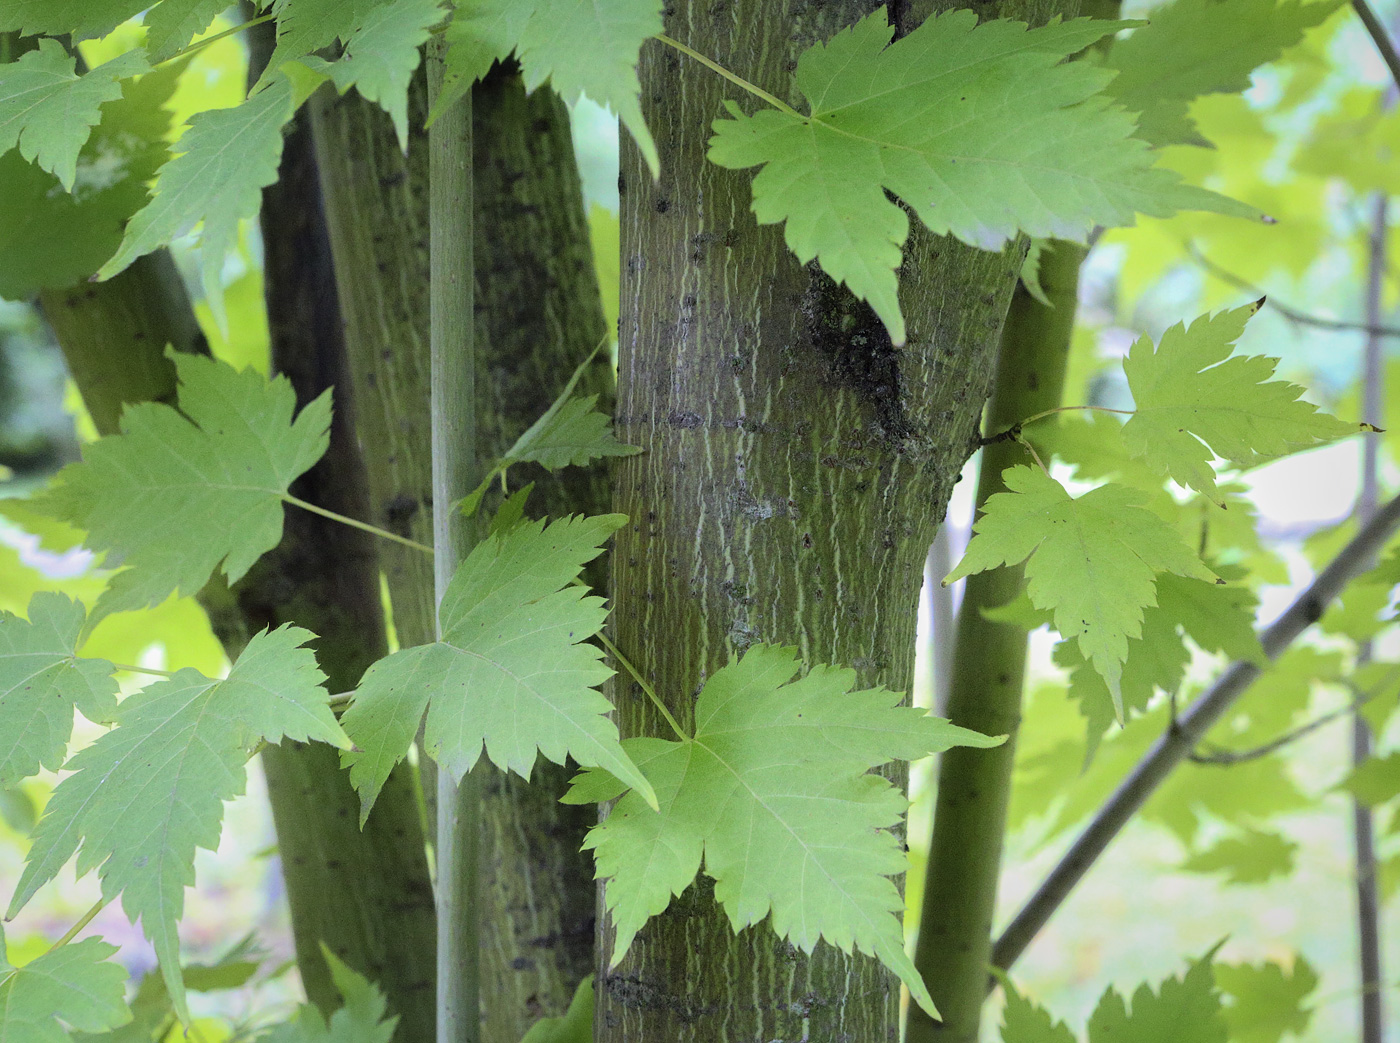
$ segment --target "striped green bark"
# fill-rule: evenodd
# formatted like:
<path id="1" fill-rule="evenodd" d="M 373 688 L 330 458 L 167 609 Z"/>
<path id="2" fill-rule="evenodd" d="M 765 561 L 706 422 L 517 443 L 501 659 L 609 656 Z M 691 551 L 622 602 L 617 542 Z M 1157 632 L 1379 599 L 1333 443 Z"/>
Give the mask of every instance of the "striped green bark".
<path id="1" fill-rule="evenodd" d="M 750 211 L 750 172 L 725 171 L 704 161 L 712 121 L 734 89 L 704 68 L 656 44 L 646 46 L 641 64 L 643 108 L 660 150 L 663 174 L 655 183 L 633 146 L 623 146 L 623 300 L 617 420 L 620 436 L 646 449 L 617 469 L 614 506 L 632 519 L 617 537 L 613 555 L 613 636 L 688 726 L 701 682 L 736 653 L 759 641 L 797 645 L 805 662 L 851 665 L 863 686 L 910 687 L 917 600 L 926 553 L 960 467 L 971 451 L 1023 245 L 988 254 L 916 231 L 908 248 L 900 295 L 909 328 L 908 346 L 896 350 L 874 314 L 814 268 L 797 264 L 776 226 L 758 227 Z M 898 1039 L 898 984 L 871 959 L 819 946 L 810 958 L 778 940 L 765 923 L 736 937 L 703 878 L 642 932 L 620 967 L 600 966 L 595 1031 L 599 1043 L 702 1043 L 784 1040 L 880 1042 Z M 680 1 L 668 7 L 666 32 L 790 103 L 798 103 L 790 69 L 800 52 L 878 6 L 855 0 L 815 5 L 739 0 L 723 5 Z M 659 719 L 635 685 L 618 679 L 613 693 L 623 734 L 664 734 Z M 604 924 L 599 951 L 610 953 L 612 932 Z"/>

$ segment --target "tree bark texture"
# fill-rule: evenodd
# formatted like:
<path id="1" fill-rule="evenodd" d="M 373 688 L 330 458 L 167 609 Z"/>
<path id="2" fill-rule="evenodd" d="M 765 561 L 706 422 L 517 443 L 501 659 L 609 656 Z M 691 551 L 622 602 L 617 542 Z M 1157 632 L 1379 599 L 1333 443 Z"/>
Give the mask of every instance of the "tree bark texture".
<path id="1" fill-rule="evenodd" d="M 684 727 L 692 725 L 695 697 L 707 676 L 757 641 L 797 645 L 805 663 L 839 663 L 855 668 L 860 684 L 909 691 L 922 563 L 960 467 L 974 446 L 999 336 L 1025 245 L 990 254 L 916 230 L 907 247 L 900 295 L 910 332 L 907 347 L 896 349 L 871 310 L 814 268 L 796 263 L 776 226 L 758 227 L 749 208 L 752 172 L 723 170 L 704 161 L 711 124 L 735 89 L 696 63 L 654 42 L 642 49 L 643 110 L 659 146 L 663 173 L 655 183 L 630 142 L 623 147 L 622 308 L 617 422 L 620 437 L 647 450 L 617 468 L 614 507 L 630 517 L 613 551 L 613 638 L 654 684 Z M 598 1043 L 879 1042 L 898 1039 L 898 984 L 868 956 L 849 957 L 822 944 L 810 958 L 777 939 L 765 923 L 735 936 L 703 877 L 644 930 L 617 969 L 599 968 L 595 1030 Z M 804 105 L 791 80 L 796 56 L 878 6 L 855 0 L 822 4 L 741 0 L 723 5 L 681 1 L 667 8 L 666 33 L 792 104 Z M 617 677 L 613 695 L 624 735 L 664 735 L 658 717 L 636 685 Z M 611 952 L 612 930 L 604 923 L 598 950 Z"/>
<path id="2" fill-rule="evenodd" d="M 516 69 L 499 65 L 474 91 L 478 456 L 493 461 L 545 410 L 577 366 L 606 334 L 564 107 L 548 89 L 526 96 Z M 422 541 L 429 538 L 427 156 L 425 135 L 415 129 L 405 160 L 385 115 L 355 96 L 314 98 L 312 103 L 347 332 L 359 433 L 370 471 L 370 521 Z M 540 760 L 529 782 L 494 771 L 485 773 L 480 860 L 482 1039 L 490 1043 L 516 1043 L 535 1020 L 564 1013 L 580 980 L 591 971 L 594 904 L 591 862 L 579 849 L 590 819 L 581 808 L 557 804 L 569 772 Z M 401 645 L 432 640 L 431 562 L 408 550 L 381 546 Z M 609 489 L 603 472 L 572 468 L 555 477 L 535 468 L 511 468 L 512 484 L 537 481 L 529 513 L 555 515 L 606 510 Z M 600 408 L 611 408 L 611 366 L 602 358 L 585 375 L 578 392 L 601 394 Z M 425 112 L 421 81 L 411 95 L 410 126 L 420 129 Z M 500 499 L 492 492 L 482 510 L 491 511 Z"/>
<path id="3" fill-rule="evenodd" d="M 937 1023 L 917 1008 L 910 1008 L 907 1043 L 976 1043 L 987 987 L 993 917 L 1022 701 L 1027 635 L 1023 627 L 987 619 L 981 610 L 1007 603 L 1020 591 L 1025 572 L 1020 566 L 995 569 L 968 578 L 957 619 L 948 714 L 953 723 L 989 734 L 1008 735 L 1006 744 L 990 750 L 951 749 L 941 754 L 936 807 L 915 961 L 943 1018 Z M 1041 281 L 1055 307 L 1046 307 L 1018 285 L 1003 333 L 992 400 L 987 413 L 988 435 L 1001 433 L 1027 417 L 1060 404 L 1077 299 L 1078 274 L 1085 251 L 1080 245 L 1055 241 L 1042 254 Z M 1004 487 L 1002 471 L 1031 459 L 1023 445 L 1006 439 L 984 448 L 976 493 L 979 506 Z"/>
<path id="4" fill-rule="evenodd" d="M 362 830 L 359 825 L 360 802 L 334 748 L 288 742 L 265 750 L 263 760 L 291 913 L 298 963 L 308 998 L 328 1013 L 341 1005 L 321 944 L 378 984 L 388 998 L 390 1012 L 399 1016 L 395 1041 L 430 1039 L 434 1017 L 434 905 L 412 768 L 402 764 L 391 775 Z M 347 361 L 312 141 L 305 115 L 298 115 L 286 136 L 278 181 L 264 190 L 261 218 L 273 370 L 289 377 L 301 406 L 333 386 L 336 395 L 329 447 L 323 459 L 292 486 L 294 496 L 352 518 L 365 518 L 369 500 L 365 468 L 359 452 L 346 377 Z M 368 534 L 296 508 L 287 510 L 283 540 L 233 589 L 250 631 L 294 621 L 318 635 L 313 647 L 333 693 L 351 690 L 369 665 L 388 652 L 379 587 L 378 541 Z M 253 28 L 254 78 L 273 47 L 271 24 Z"/>

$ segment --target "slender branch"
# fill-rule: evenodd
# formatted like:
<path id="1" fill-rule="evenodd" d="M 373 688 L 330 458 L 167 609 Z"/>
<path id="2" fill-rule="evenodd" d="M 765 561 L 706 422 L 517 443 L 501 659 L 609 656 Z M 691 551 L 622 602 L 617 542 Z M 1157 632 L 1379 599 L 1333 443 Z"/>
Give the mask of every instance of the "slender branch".
<path id="1" fill-rule="evenodd" d="M 1281 302 L 1256 285 L 1221 267 L 1201 253 L 1193 243 L 1187 243 L 1187 251 L 1200 266 L 1223 281 L 1246 292 L 1257 295 L 1270 307 L 1291 322 L 1316 328 L 1365 333 L 1375 336 L 1388 337 L 1400 337 L 1400 328 L 1370 321 L 1357 322 L 1331 319 L 1306 313 Z"/>
<path id="2" fill-rule="evenodd" d="M 442 638 L 441 603 L 453 573 L 469 544 L 468 521 L 453 506 L 454 499 L 477 481 L 476 365 L 474 331 L 474 211 L 472 95 L 470 91 L 447 106 L 429 129 L 430 411 L 436 637 Z M 450 770 L 437 772 L 437 1043 L 479 1043 L 481 1032 L 480 1001 L 479 846 L 482 771 L 470 771 L 458 782 Z M 431 106 L 441 98 L 446 74 L 447 40 L 437 37 L 428 47 L 428 81 Z"/>
<path id="3" fill-rule="evenodd" d="M 1359 966 L 1363 992 L 1361 1005 L 1362 1043 L 1382 1043 L 1384 1033 L 1380 925 L 1380 898 L 1378 890 L 1374 819 L 1372 809 L 1354 795 L 1352 802 L 1355 862 L 1355 883 Z M 1387 264 L 1388 199 L 1384 193 L 1376 193 L 1368 241 L 1368 256 L 1364 308 L 1368 323 L 1379 321 L 1382 305 L 1382 283 Z M 1380 424 L 1385 413 L 1383 344 L 1381 337 L 1374 333 L 1367 335 L 1364 352 L 1362 420 L 1371 425 Z M 1375 514 L 1379 487 L 1379 446 L 1376 439 L 1366 439 L 1363 446 L 1362 485 L 1353 514 L 1362 523 Z M 1353 719 L 1351 750 L 1353 767 L 1359 767 L 1371 757 L 1373 743 L 1369 725 L 1359 713 Z M 1374 650 L 1371 640 L 1362 642 L 1357 653 L 1358 664 L 1370 661 Z"/>
<path id="4" fill-rule="evenodd" d="M 46 954 L 51 953 L 71 942 L 82 930 L 90 924 L 106 905 L 108 900 L 104 898 L 99 900 L 59 939 L 47 950 Z"/>
<path id="5" fill-rule="evenodd" d="M 1385 62 L 1397 87 L 1400 88 L 1400 58 L 1395 43 L 1391 40 L 1388 32 L 1366 0 L 1352 0 L 1352 4 L 1360 20 L 1371 37 L 1378 51 Z"/>
<path id="6" fill-rule="evenodd" d="M 1195 764 L 1213 766 L 1228 766 L 1260 759 L 1299 740 L 1333 721 L 1349 716 L 1359 709 L 1364 701 L 1356 701 L 1345 706 L 1329 712 L 1289 731 L 1267 743 L 1244 750 L 1215 750 L 1205 753 L 1193 750 L 1185 758 Z"/>
<path id="7" fill-rule="evenodd" d="M 1173 727 L 1164 732 L 1121 783 L 1003 933 L 992 950 L 994 966 L 1008 970 L 1115 837 L 1228 708 L 1250 687 L 1263 671 L 1255 663 L 1236 661 L 1190 706 Z M 1351 579 L 1366 570 L 1373 559 L 1400 527 L 1400 496 L 1384 505 L 1273 624 L 1259 636 L 1266 658 L 1274 660 L 1317 619 Z"/>
<path id="8" fill-rule="evenodd" d="M 654 38 L 688 56 L 748 92 L 787 114 L 802 120 L 808 119 L 791 106 L 771 94 L 732 72 L 706 56 L 664 34 L 658 33 Z"/>
<path id="9" fill-rule="evenodd" d="M 429 554 L 434 554 L 434 547 L 406 538 L 368 523 L 360 521 L 310 503 L 289 494 L 282 494 L 282 501 L 348 526 L 356 528 L 374 535 Z"/>

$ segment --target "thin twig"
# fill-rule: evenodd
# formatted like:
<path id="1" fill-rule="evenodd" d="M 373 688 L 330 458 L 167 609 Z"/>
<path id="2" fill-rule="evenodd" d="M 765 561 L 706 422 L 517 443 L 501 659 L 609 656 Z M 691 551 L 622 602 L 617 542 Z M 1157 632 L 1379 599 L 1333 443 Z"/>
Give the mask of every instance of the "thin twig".
<path id="1" fill-rule="evenodd" d="M 1377 17 L 1367 0 L 1352 0 L 1353 6 L 1359 18 L 1369 34 L 1386 64 L 1397 87 L 1400 88 L 1400 56 L 1386 29 Z"/>
<path id="2" fill-rule="evenodd" d="M 1008 970 L 1121 830 L 1223 714 L 1261 675 L 1261 667 L 1253 662 L 1235 661 L 1153 745 L 1121 783 L 999 938 L 993 950 L 993 965 Z M 1384 505 L 1273 624 L 1259 636 L 1266 659 L 1274 660 L 1319 617 L 1350 580 L 1362 572 L 1400 527 L 1400 496 Z"/>
<path id="3" fill-rule="evenodd" d="M 1193 243 L 1187 243 L 1187 250 L 1198 264 L 1221 280 L 1246 292 L 1258 295 L 1269 306 L 1290 322 L 1316 328 L 1365 333 L 1383 337 L 1400 337 L 1400 328 L 1378 323 L 1328 319 L 1301 311 L 1279 301 L 1260 287 L 1221 267 L 1202 254 Z"/>
<path id="4" fill-rule="evenodd" d="M 1213 766 L 1228 766 L 1260 759 L 1283 748 L 1334 721 L 1349 716 L 1358 710 L 1363 703 L 1358 701 L 1324 714 L 1264 744 L 1244 750 L 1220 750 L 1204 753 L 1193 750 L 1185 758 L 1195 764 Z"/>
<path id="5" fill-rule="evenodd" d="M 147 674 L 167 678 L 174 678 L 175 672 L 121 663 L 113 663 L 112 666 L 118 671 Z"/>

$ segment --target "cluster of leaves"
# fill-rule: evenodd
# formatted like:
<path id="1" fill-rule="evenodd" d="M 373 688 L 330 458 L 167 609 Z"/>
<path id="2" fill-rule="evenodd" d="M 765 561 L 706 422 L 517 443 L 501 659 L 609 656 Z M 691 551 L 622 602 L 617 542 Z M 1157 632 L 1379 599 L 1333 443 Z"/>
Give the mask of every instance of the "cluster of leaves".
<path id="1" fill-rule="evenodd" d="M 1078 659 L 1091 665 L 1109 691 L 1115 716 L 1122 721 L 1127 706 L 1141 710 L 1155 686 L 1175 691 L 1188 659 L 1176 630 L 1183 627 L 1200 645 L 1259 662 L 1250 597 L 1227 587 L 1172 522 L 1178 511 L 1153 511 L 1145 492 L 1124 481 L 1105 483 L 1076 499 L 1044 469 L 1022 465 L 1003 474 L 1008 491 L 989 497 L 963 560 L 943 582 L 1003 565 L 1026 563 L 1027 591 L 1033 610 L 1050 612 L 1046 621 L 1033 612 L 1025 618 L 1033 625 L 1047 621 L 1078 649 L 1065 649 L 1061 663 L 1073 669 Z M 1225 509 L 1213 459 L 1225 467 L 1244 468 L 1363 430 L 1364 425 L 1346 424 L 1301 399 L 1301 387 L 1272 379 L 1277 361 L 1263 357 L 1232 357 L 1233 347 L 1259 303 L 1171 327 L 1157 346 L 1141 337 L 1121 363 L 1136 409 L 1119 431 L 1097 430 L 1098 452 L 1112 434 L 1126 459 L 1137 463 L 1147 475 L 1147 488 L 1160 492 L 1164 476 Z M 1133 667 L 1130 701 L 1124 697 L 1125 672 Z"/>
<path id="2" fill-rule="evenodd" d="M 876 309 L 897 345 L 906 338 L 895 273 L 908 232 L 908 216 L 884 194 L 896 194 L 930 229 L 993 250 L 1021 232 L 1082 240 L 1092 227 L 1131 224 L 1139 213 L 1161 217 L 1189 208 L 1260 218 L 1257 209 L 1188 185 L 1157 161 L 1129 111 L 1157 103 L 1145 89 L 1112 91 L 1113 73 L 1088 63 L 1062 61 L 1106 35 L 1138 23 L 1081 19 L 1034 29 L 1001 19 L 980 25 L 970 10 L 939 15 L 896 43 L 883 7 L 844 32 L 805 51 L 797 65 L 796 86 L 812 107 L 806 116 L 755 86 L 752 92 L 774 106 L 749 116 L 730 101 L 730 119 L 716 121 L 710 159 L 726 168 L 764 167 L 754 180 L 753 208 L 761 223 L 785 223 L 788 243 L 803 262 L 813 260 Z M 444 85 L 430 119 L 464 93 L 498 58 L 517 57 L 528 89 L 547 81 L 569 101 L 585 93 L 619 112 L 655 175 L 660 160 L 642 115 L 635 62 L 643 42 L 661 33 L 661 5 L 655 0 L 622 0 L 602 7 L 559 0 L 496 0 L 445 7 L 442 0 L 272 1 L 278 36 L 269 64 L 247 100 L 234 107 L 196 114 L 167 160 L 165 121 L 149 114 L 138 127 L 121 102 L 135 91 L 161 90 L 162 72 L 190 52 L 221 10 L 218 3 L 162 0 L 145 13 L 146 44 L 79 74 L 76 58 L 52 38 L 0 69 L 0 155 L 15 147 L 69 191 L 107 156 L 93 146 L 92 129 L 119 120 L 126 135 L 124 192 L 100 205 L 126 226 L 115 253 L 99 258 L 98 278 L 109 278 L 196 224 L 200 224 L 204 289 L 223 328 L 221 267 L 243 221 L 256 215 L 261 189 L 275 180 L 284 127 L 315 87 L 329 80 L 342 92 L 353 87 L 388 111 L 404 144 L 407 140 L 407 91 L 429 33 L 441 30 L 447 42 Z M 142 9 L 130 0 L 36 5 L 0 2 L 0 33 L 99 36 Z M 78 256 L 59 256 L 23 290 L 62 284 L 95 260 L 87 249 Z M 158 166 L 150 200 L 130 197 L 153 166 Z M 329 62 L 318 53 L 334 44 L 341 56 Z"/>
<path id="3" fill-rule="evenodd" d="M 79 875 L 97 867 L 105 900 L 117 897 L 153 943 L 173 1010 L 189 1022 L 176 931 L 197 848 L 217 846 L 224 802 L 243 791 L 245 761 L 266 742 L 318 740 L 340 748 L 367 814 L 392 766 L 404 757 L 424 720 L 425 747 L 443 769 L 460 779 L 484 753 L 499 767 L 528 777 L 538 754 L 591 769 L 573 792 L 579 802 L 627 797 L 594 836 L 611 903 L 625 908 L 618 958 L 643 922 L 689 885 L 703 858 L 737 930 L 771 914 L 778 931 L 809 951 L 818 939 L 874 952 L 902 975 L 923 1004 L 932 1006 L 899 941 L 899 895 L 889 878 L 903 871 L 903 854 L 890 831 L 904 811 L 905 798 L 868 768 L 960 745 L 998 742 L 897 705 L 901 697 L 885 690 L 850 693 L 854 673 L 820 666 L 790 685 L 801 666 L 792 650 L 756 646 L 706 684 L 696 736 L 621 743 L 598 686 L 610 676 L 592 639 L 607 619 L 602 603 L 574 581 L 624 519 L 622 515 L 529 522 L 520 493 L 508 500 L 488 536 L 461 562 L 439 605 L 441 640 L 392 654 L 369 668 L 338 722 L 304 630 L 288 626 L 253 637 L 223 680 L 187 668 L 118 702 L 113 663 L 77 655 L 84 636 L 103 615 L 198 590 L 218 568 L 233 581 L 280 538 L 287 487 L 324 452 L 330 400 L 318 399 L 294 417 L 291 385 L 205 358 L 176 356 L 180 410 L 152 402 L 125 411 L 121 434 L 98 440 L 32 506 L 87 531 L 89 546 L 120 566 L 91 614 L 63 595 L 36 593 L 24 617 L 0 617 L 0 721 L 6 725 L 0 786 L 47 767 L 68 769 L 33 833 L 33 845 L 8 911 L 13 915 L 76 854 Z M 527 458 L 555 467 L 626 452 L 589 400 L 567 400 L 566 393 L 496 469 Z M 75 710 L 114 727 L 64 763 Z M 751 827 L 788 840 L 761 852 L 741 840 Z M 689 853 L 655 874 L 657 848 Z M 820 889 L 792 887 L 815 871 L 830 882 Z M 303 1014 L 295 1030 L 316 1039 L 315 1017 Z M 166 504 L 161 525 L 152 524 L 147 506 L 154 500 Z M 793 792 L 793 773 L 811 787 Z"/>
<path id="4" fill-rule="evenodd" d="M 1287 974 L 1278 964 L 1215 965 L 1215 948 L 1190 966 L 1184 976 L 1165 979 L 1156 991 L 1144 983 L 1135 990 L 1130 1002 L 1111 987 L 1104 992 L 1086 1025 L 1085 1043 L 1116 1043 L 1127 1040 L 1171 1040 L 1177 1043 L 1276 1043 L 1285 1031 L 1303 1032 L 1311 1019 L 1303 1002 L 1318 980 L 1310 967 L 1301 959 Z M 1077 1043 L 1078 1035 L 1004 980 L 1006 1001 L 1001 1032 L 1002 1043 Z"/>

